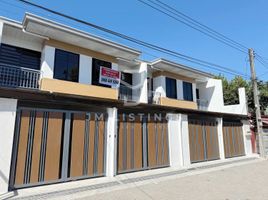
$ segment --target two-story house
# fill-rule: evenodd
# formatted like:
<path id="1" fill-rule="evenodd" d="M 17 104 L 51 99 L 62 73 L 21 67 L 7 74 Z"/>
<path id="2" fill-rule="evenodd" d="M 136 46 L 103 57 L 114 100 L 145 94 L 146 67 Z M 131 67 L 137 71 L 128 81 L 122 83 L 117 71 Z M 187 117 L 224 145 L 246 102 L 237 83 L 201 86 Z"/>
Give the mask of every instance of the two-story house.
<path id="1" fill-rule="evenodd" d="M 0 19 L 0 123 L 1 127 L 0 142 L 0 194 L 17 189 L 62 182 L 107 176 L 111 177 L 124 173 L 165 167 L 184 168 L 209 161 L 223 161 L 233 157 L 248 156 L 252 153 L 247 116 L 247 106 L 244 88 L 239 90 L 240 105 L 224 106 L 221 80 L 213 80 L 213 75 L 176 63 L 162 59 L 154 61 L 143 61 L 139 59 L 140 51 L 34 15 L 26 14 L 22 23 L 3 18 Z"/>

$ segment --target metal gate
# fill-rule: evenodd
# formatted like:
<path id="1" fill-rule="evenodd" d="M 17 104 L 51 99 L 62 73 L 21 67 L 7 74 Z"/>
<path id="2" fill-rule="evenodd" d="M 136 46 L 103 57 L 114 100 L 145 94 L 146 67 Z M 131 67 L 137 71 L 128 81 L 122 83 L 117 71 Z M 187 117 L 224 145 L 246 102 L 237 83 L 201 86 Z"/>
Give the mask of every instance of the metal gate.
<path id="1" fill-rule="evenodd" d="M 244 125 L 240 122 L 230 122 L 224 121 L 223 124 L 223 135 L 224 143 L 225 157 L 228 158 L 234 157 L 241 156 L 245 155 L 244 145 L 243 130 L 242 125 Z"/>
<path id="2" fill-rule="evenodd" d="M 217 122 L 213 120 L 212 120 L 211 120 L 189 119 L 189 139 L 190 153 L 190 157 L 191 163 L 214 160 L 219 159 L 219 150 L 218 137 Z"/>
<path id="3" fill-rule="evenodd" d="M 118 127 L 118 153 L 117 160 L 118 162 L 117 171 L 119 174 L 129 172 L 142 170 L 169 166 L 169 157 L 168 138 L 167 121 L 162 119 L 158 120 L 155 120 L 154 117 L 148 118 L 137 116 L 129 116 L 122 113 L 119 118 Z"/>
<path id="4" fill-rule="evenodd" d="M 106 116 L 102 113 L 77 112 L 23 108 L 18 110 L 17 117 L 14 143 L 12 163 L 10 188 L 12 189 L 57 182 L 100 176 L 104 176 L 105 156 L 105 123 Z"/>

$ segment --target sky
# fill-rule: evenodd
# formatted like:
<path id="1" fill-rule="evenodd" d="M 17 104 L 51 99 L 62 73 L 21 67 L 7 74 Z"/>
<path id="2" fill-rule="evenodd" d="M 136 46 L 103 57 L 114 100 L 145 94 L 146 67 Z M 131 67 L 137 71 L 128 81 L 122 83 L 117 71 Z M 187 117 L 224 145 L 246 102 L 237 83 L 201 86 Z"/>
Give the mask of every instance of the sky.
<path id="1" fill-rule="evenodd" d="M 104 27 L 156 45 L 196 58 L 218 64 L 222 66 L 230 68 L 249 76 L 250 72 L 248 59 L 248 55 L 233 49 L 217 41 L 212 39 L 193 29 L 158 12 L 136 0 L 100 0 L 96 1 L 90 0 L 67 0 L 63 1 L 55 0 L 32 0 L 32 2 L 45 6 L 49 8 Z M 226 0 L 222 1 L 208 0 L 164 0 L 164 2 L 170 5 L 174 8 L 247 47 L 252 48 L 260 55 L 267 58 L 267 65 L 265 67 L 256 61 L 256 71 L 259 79 L 268 81 L 268 0 Z M 20 21 L 22 20 L 25 12 L 33 13 L 88 32 L 137 49 L 143 52 L 141 58 L 150 61 L 154 60 L 158 57 L 164 58 L 201 70 L 215 74 L 223 74 L 229 79 L 233 78 L 233 75 L 217 71 L 188 62 L 148 49 L 96 30 L 86 26 L 23 4 L 15 0 L 0 0 L 0 15 L 9 18 Z"/>

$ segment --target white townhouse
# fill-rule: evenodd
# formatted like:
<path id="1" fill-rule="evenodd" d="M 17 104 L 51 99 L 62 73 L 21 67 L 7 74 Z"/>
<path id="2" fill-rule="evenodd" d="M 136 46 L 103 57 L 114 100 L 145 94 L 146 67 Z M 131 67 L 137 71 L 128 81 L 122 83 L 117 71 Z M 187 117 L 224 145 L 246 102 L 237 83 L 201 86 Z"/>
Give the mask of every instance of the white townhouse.
<path id="1" fill-rule="evenodd" d="M 165 167 L 186 168 L 199 164 L 241 156 L 248 156 L 252 154 L 249 125 L 247 119 L 247 104 L 244 88 L 239 89 L 239 105 L 224 106 L 221 80 L 212 79 L 214 75 L 163 59 L 152 61 L 141 61 L 139 57 L 141 52 L 131 48 L 31 14 L 26 14 L 22 23 L 3 18 L 0 19 L 0 177 L 0 194 L 19 189 L 90 178 L 112 177 L 119 174 Z"/>

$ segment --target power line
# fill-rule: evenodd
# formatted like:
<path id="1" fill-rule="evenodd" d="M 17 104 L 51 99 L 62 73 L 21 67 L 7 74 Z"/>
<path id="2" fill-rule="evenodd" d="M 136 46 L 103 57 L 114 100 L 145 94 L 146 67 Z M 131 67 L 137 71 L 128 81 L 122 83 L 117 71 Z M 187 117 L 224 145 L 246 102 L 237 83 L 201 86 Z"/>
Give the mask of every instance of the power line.
<path id="1" fill-rule="evenodd" d="M 245 77 L 245 75 L 240 72 L 217 64 L 212 63 L 199 59 L 195 58 L 179 53 L 175 51 L 164 48 L 153 44 L 142 41 L 126 35 L 111 30 L 94 24 L 77 18 L 73 17 L 69 15 L 58 12 L 45 7 L 25 0 L 16 0 L 23 3 L 40 9 L 54 14 L 86 25 L 110 34 L 124 39 L 139 45 L 152 49 L 156 51 L 161 52 L 174 57 L 190 62 L 219 71 L 220 71 L 234 75 L 237 75 Z"/>
<path id="2" fill-rule="evenodd" d="M 181 12 L 167 4 L 159 0 L 155 0 L 158 2 L 162 4 L 163 5 L 164 5 L 171 10 L 172 10 L 189 20 L 199 25 L 205 29 L 206 29 L 222 37 L 223 38 L 224 38 L 237 45 L 246 50 L 248 50 L 248 47 L 244 46 L 243 44 L 239 43 L 236 41 L 230 38 L 207 26 L 198 21 L 187 15 Z"/>
<path id="3" fill-rule="evenodd" d="M 170 17 L 179 22 L 184 24 L 184 25 L 188 26 L 193 29 L 204 34 L 205 35 L 222 43 L 226 45 L 243 53 L 247 54 L 247 48 L 243 46 L 242 48 L 238 42 L 231 42 L 234 40 L 227 39 L 220 35 L 223 35 L 221 34 L 215 34 L 216 31 L 212 30 L 214 31 L 209 30 L 201 25 L 201 22 L 200 24 L 196 24 L 196 22 L 193 23 L 193 22 L 186 18 L 181 19 L 181 16 L 167 8 L 154 2 L 150 0 L 147 0 L 152 3 L 145 2 L 144 0 L 136 0 L 152 8 L 157 11 Z M 239 45 L 239 46 L 237 45 L 238 43 Z M 162 10 L 164 9 L 165 11 Z"/>

